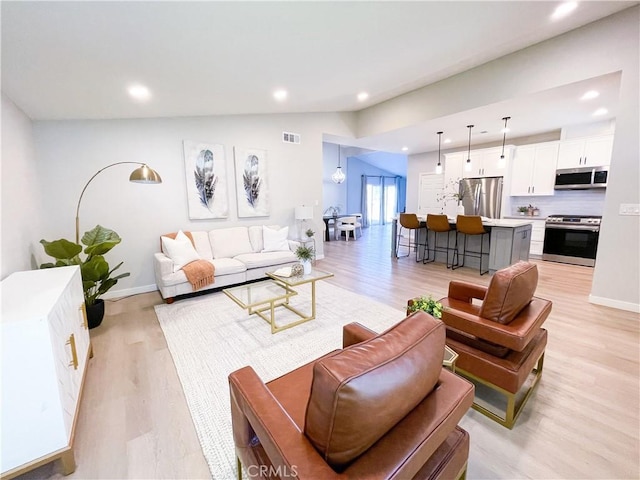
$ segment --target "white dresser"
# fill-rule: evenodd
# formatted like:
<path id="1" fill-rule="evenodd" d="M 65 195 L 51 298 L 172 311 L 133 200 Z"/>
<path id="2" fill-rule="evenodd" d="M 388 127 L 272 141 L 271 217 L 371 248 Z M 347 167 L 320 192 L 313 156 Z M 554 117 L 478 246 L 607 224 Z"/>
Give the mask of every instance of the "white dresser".
<path id="1" fill-rule="evenodd" d="M 92 352 L 86 318 L 80 270 L 78 266 L 72 266 L 14 273 L 0 283 L 2 340 L 2 364 L 1 371 L 2 393 L 0 470 L 3 478 L 11 478 L 50 461 L 61 459 L 65 475 L 75 471 L 73 451 L 74 428 L 77 417 L 88 358 Z"/>

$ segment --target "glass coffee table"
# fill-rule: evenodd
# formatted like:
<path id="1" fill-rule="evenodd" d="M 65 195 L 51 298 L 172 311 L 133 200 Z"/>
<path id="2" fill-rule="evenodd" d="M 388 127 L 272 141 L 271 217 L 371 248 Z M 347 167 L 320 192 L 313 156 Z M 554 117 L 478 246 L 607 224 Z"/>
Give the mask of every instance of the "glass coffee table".
<path id="1" fill-rule="evenodd" d="M 242 308 L 248 310 L 250 315 L 255 314 L 270 324 L 272 334 L 285 330 L 314 319 L 316 314 L 316 306 L 315 285 L 317 281 L 332 277 L 333 274 L 314 269 L 310 274 L 298 276 L 284 277 L 267 272 L 268 280 L 242 285 L 227 289 L 223 289 L 224 293 Z M 291 297 L 298 295 L 294 288 L 304 284 L 311 284 L 311 311 L 309 315 L 290 305 L 289 301 Z M 294 313 L 300 319 L 280 326 L 276 322 L 276 311 L 277 307 L 283 307 Z"/>
<path id="2" fill-rule="evenodd" d="M 445 349 L 443 359 L 442 365 L 450 370 L 455 374 L 455 363 L 458 357 L 458 353 L 456 352 L 447 345 L 445 345 Z"/>

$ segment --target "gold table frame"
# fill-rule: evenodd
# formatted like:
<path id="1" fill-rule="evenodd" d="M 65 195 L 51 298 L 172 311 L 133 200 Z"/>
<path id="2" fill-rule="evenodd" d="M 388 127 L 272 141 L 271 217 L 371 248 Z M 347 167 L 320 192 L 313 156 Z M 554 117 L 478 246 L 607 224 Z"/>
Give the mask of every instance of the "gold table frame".
<path id="1" fill-rule="evenodd" d="M 445 344 L 445 349 L 442 364 L 444 367 L 449 369 L 452 373 L 456 373 L 456 368 L 455 364 L 458 357 L 458 353 Z"/>
<path id="2" fill-rule="evenodd" d="M 270 324 L 272 334 L 291 328 L 314 319 L 316 315 L 316 300 L 315 289 L 317 281 L 332 277 L 333 274 L 314 269 L 310 274 L 300 276 L 284 277 L 278 276 L 271 272 L 266 273 L 270 280 L 255 283 L 251 283 L 223 290 L 226 295 L 242 308 L 248 310 L 249 315 L 255 314 Z M 292 288 L 307 283 L 311 283 L 311 314 L 309 315 L 288 304 L 290 298 L 299 294 Z M 282 326 L 276 324 L 276 307 L 283 307 L 297 315 L 300 319 Z"/>

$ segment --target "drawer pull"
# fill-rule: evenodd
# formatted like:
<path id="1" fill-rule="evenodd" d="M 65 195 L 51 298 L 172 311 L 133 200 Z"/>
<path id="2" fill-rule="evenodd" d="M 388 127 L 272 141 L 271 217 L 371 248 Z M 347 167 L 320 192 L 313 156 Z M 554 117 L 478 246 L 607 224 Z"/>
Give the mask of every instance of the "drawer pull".
<path id="1" fill-rule="evenodd" d="M 88 329 L 88 321 L 87 317 L 86 306 L 84 302 L 83 302 L 79 308 L 79 311 L 80 309 L 82 313 L 82 317 L 81 326 L 82 326 L 86 329 Z"/>
<path id="2" fill-rule="evenodd" d="M 69 366 L 73 366 L 75 371 L 76 370 L 78 369 L 78 359 L 75 340 L 74 334 L 71 334 L 68 341 L 67 340 L 66 345 L 70 345 L 71 349 L 72 356 L 72 360 L 69 364 Z"/>

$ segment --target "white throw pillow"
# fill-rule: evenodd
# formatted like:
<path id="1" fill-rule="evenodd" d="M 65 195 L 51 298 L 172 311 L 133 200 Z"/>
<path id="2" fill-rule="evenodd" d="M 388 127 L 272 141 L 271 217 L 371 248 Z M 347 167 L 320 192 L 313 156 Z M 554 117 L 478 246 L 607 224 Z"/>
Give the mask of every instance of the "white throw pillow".
<path id="1" fill-rule="evenodd" d="M 200 256 L 193 246 L 189 238 L 180 230 L 174 240 L 168 237 L 162 236 L 161 239 L 164 253 L 174 262 L 173 271 L 176 272 L 181 269 L 185 265 L 201 258 Z"/>
<path id="2" fill-rule="evenodd" d="M 284 251 L 290 251 L 288 240 L 288 225 L 277 230 L 263 226 L 263 234 L 264 248 L 261 252 Z"/>

